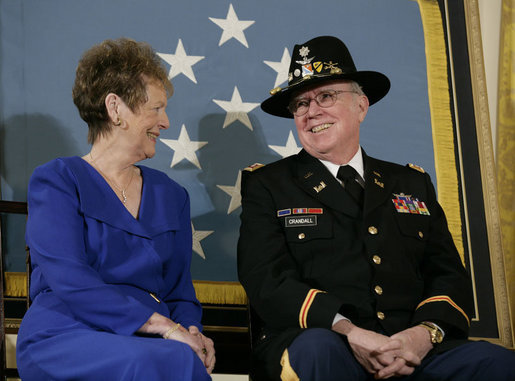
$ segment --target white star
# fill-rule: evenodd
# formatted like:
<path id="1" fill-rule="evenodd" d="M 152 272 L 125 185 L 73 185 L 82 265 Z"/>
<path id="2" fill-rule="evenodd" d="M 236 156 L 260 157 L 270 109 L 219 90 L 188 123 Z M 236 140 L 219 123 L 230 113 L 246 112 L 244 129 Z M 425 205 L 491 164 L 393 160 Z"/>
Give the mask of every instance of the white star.
<path id="1" fill-rule="evenodd" d="M 191 141 L 187 132 L 185 125 L 183 124 L 181 128 L 180 134 L 178 139 L 160 139 L 162 142 L 175 151 L 172 160 L 170 167 L 174 167 L 178 163 L 184 159 L 186 159 L 192 163 L 200 169 L 201 167 L 197 157 L 195 151 L 207 144 L 207 142 Z"/>
<path id="2" fill-rule="evenodd" d="M 221 19 L 209 17 L 210 20 L 223 29 L 223 32 L 220 40 L 219 45 L 220 46 L 230 39 L 233 38 L 237 39 L 241 44 L 248 48 L 248 44 L 243 31 L 254 23 L 255 21 L 248 20 L 246 21 L 240 21 L 237 16 L 235 12 L 231 3 L 228 11 L 226 19 Z"/>
<path id="3" fill-rule="evenodd" d="M 224 121 L 223 128 L 238 120 L 246 126 L 252 131 L 253 129 L 247 113 L 251 111 L 259 105 L 259 103 L 243 102 L 239 92 L 236 86 L 235 86 L 231 100 L 232 101 L 225 101 L 213 99 L 213 103 L 214 102 L 227 112 L 226 117 Z"/>
<path id="4" fill-rule="evenodd" d="M 280 62 L 270 61 L 264 61 L 264 63 L 271 67 L 271 68 L 277 72 L 276 80 L 275 81 L 274 88 L 288 80 L 288 71 L 291 58 L 288 49 L 284 48 L 283 54 Z"/>
<path id="5" fill-rule="evenodd" d="M 284 146 L 269 145 L 269 147 L 275 151 L 284 158 L 298 153 L 302 147 L 298 147 L 295 140 L 293 133 L 290 130 L 286 145 Z"/>
<path id="6" fill-rule="evenodd" d="M 221 189 L 232 197 L 228 208 L 227 214 L 229 214 L 240 206 L 241 206 L 241 192 L 240 194 L 241 186 L 241 182 L 242 172 L 239 170 L 236 182 L 234 186 L 229 186 L 217 185 L 217 187 Z"/>
<path id="7" fill-rule="evenodd" d="M 179 39 L 175 54 L 157 53 L 164 61 L 171 65 L 171 67 L 168 75 L 169 79 L 171 79 L 178 75 L 182 73 L 193 82 L 197 83 L 192 67 L 195 64 L 204 58 L 204 56 L 188 56 L 185 51 L 181 39 Z"/>
<path id="8" fill-rule="evenodd" d="M 198 255 L 204 259 L 206 259 L 203 249 L 200 242 L 202 240 L 214 232 L 215 231 L 196 231 L 194 227 L 193 222 L 191 222 L 192 232 L 193 245 L 192 247 L 193 251 L 197 253 Z"/>

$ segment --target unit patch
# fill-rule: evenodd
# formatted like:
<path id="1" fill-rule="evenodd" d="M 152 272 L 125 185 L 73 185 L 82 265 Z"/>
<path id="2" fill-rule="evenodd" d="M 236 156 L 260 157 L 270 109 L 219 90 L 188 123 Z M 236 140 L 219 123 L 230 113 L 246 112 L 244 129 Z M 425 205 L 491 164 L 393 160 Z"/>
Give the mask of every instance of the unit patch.
<path id="1" fill-rule="evenodd" d="M 420 201 L 416 198 L 411 198 L 413 196 L 402 193 L 400 194 L 392 194 L 396 197 L 392 201 L 394 205 L 397 212 L 400 213 L 405 213 L 427 215 L 431 215 L 426 205 L 423 201 Z"/>

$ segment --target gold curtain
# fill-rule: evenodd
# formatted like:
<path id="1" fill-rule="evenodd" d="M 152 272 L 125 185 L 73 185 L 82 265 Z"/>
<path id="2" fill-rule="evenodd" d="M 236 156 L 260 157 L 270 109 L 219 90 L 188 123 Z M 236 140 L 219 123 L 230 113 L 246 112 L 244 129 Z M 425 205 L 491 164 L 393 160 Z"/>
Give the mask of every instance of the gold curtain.
<path id="1" fill-rule="evenodd" d="M 515 146 L 515 18 L 515 0 L 503 0 L 502 5 L 499 67 L 498 113 L 497 118 L 497 183 L 504 256 L 509 298 L 511 307 L 511 313 L 512 327 L 515 327 L 515 194 L 514 190 Z"/>
<path id="2" fill-rule="evenodd" d="M 428 91 L 433 141 L 438 196 L 438 200 L 445 212 L 452 237 L 463 262 L 465 264 L 459 196 L 458 175 L 456 167 L 452 117 L 451 113 L 447 66 L 447 57 L 442 18 L 438 2 L 434 0 L 417 0 L 419 6 L 424 32 L 427 71 Z"/>

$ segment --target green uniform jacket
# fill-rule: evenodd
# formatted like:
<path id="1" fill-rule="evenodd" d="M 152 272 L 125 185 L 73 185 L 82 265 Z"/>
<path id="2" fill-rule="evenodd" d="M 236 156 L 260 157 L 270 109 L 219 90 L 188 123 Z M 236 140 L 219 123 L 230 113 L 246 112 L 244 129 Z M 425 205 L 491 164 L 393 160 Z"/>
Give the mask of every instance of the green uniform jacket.
<path id="1" fill-rule="evenodd" d="M 242 180 L 242 207 L 240 237 L 238 244 L 238 272 L 251 304 L 263 327 L 254 354 L 254 365 L 266 369 L 266 373 L 278 376 L 280 358 L 284 350 L 303 329 L 313 327 L 331 328 L 334 317 L 339 312 L 360 327 L 391 335 L 423 321 L 434 321 L 446 331 L 446 340 L 467 338 L 472 310 L 472 296 L 469 276 L 460 259 L 448 229 L 443 211 L 438 203 L 430 177 L 419 168 L 410 168 L 364 156 L 365 180 L 365 199 L 362 211 L 322 163 L 303 150 L 297 154 L 250 172 L 246 170 Z"/>

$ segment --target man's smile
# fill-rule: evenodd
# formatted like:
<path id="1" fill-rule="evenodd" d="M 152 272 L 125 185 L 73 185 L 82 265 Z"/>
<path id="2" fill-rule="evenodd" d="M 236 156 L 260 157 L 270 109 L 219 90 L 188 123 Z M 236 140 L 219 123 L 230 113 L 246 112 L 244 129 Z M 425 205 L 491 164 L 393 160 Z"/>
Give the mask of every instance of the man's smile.
<path id="1" fill-rule="evenodd" d="M 327 129 L 333 125 L 333 123 L 323 123 L 325 124 L 318 125 L 312 128 L 311 131 L 313 133 L 317 133 L 319 132 Z"/>

